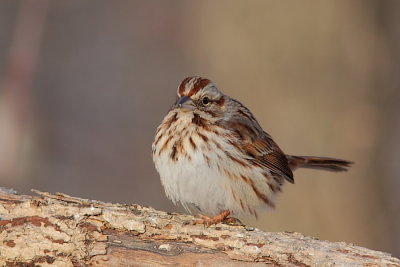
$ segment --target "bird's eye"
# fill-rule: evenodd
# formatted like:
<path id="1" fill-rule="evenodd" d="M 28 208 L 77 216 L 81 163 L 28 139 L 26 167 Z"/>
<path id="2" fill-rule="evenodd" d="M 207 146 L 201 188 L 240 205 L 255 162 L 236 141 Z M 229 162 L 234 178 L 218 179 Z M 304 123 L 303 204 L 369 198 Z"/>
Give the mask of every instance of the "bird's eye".
<path id="1" fill-rule="evenodd" d="M 201 100 L 202 105 L 205 106 L 209 105 L 210 103 L 210 99 L 207 97 L 203 97 Z"/>

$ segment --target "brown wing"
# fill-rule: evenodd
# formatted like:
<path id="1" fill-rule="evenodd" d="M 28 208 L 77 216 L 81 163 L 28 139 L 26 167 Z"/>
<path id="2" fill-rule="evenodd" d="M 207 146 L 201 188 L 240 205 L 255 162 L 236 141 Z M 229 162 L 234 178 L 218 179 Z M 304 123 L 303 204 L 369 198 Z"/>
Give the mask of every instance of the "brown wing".
<path id="1" fill-rule="evenodd" d="M 282 151 L 269 135 L 264 132 L 263 136 L 256 138 L 252 143 L 248 143 L 243 146 L 244 150 L 251 158 L 250 160 L 256 164 L 263 167 L 267 169 L 272 173 L 283 177 L 290 182 L 294 184 L 293 174 L 290 168 L 289 169 L 288 161 L 285 154 Z"/>
<path id="2" fill-rule="evenodd" d="M 235 102 L 240 105 L 240 115 L 224 123 L 234 134 L 240 142 L 235 146 L 239 149 L 247 156 L 247 160 L 251 162 L 251 164 L 259 166 L 272 173 L 283 177 L 290 182 L 294 183 L 293 175 L 288 163 L 286 156 L 278 146 L 267 133 L 263 131 L 254 117 L 247 108 L 246 108 L 237 101 Z"/>

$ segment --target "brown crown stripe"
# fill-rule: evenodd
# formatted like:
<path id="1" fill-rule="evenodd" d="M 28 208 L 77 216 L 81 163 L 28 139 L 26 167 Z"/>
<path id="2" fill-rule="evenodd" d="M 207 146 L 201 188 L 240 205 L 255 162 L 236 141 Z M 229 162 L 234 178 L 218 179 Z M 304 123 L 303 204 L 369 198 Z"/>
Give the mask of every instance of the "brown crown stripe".
<path id="1" fill-rule="evenodd" d="M 178 92 L 181 97 L 184 96 L 185 89 L 186 85 L 190 80 L 193 77 L 188 77 L 184 79 L 181 83 L 179 87 Z"/>
<path id="2" fill-rule="evenodd" d="M 193 85 L 193 86 L 190 90 L 188 94 L 189 98 L 190 97 L 195 94 L 202 89 L 208 85 L 211 81 L 205 78 L 198 77 L 200 78 L 196 78 L 196 80 Z"/>

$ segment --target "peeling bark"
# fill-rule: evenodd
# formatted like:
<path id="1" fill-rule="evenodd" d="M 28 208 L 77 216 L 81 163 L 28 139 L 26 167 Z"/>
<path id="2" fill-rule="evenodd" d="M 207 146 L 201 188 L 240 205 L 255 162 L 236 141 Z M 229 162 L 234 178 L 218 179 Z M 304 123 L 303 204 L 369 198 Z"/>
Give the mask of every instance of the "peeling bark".
<path id="1" fill-rule="evenodd" d="M 6 266 L 167 266 L 309 266 L 385 266 L 400 267 L 400 261 L 386 253 L 375 251 L 341 242 L 328 242 L 305 236 L 299 233 L 269 233 L 245 226 L 220 224 L 208 227 L 186 224 L 194 219 L 193 216 L 168 213 L 137 205 L 121 205 L 71 197 L 64 194 L 53 194 L 35 191 L 39 196 L 15 195 L 0 190 L 0 265 Z"/>

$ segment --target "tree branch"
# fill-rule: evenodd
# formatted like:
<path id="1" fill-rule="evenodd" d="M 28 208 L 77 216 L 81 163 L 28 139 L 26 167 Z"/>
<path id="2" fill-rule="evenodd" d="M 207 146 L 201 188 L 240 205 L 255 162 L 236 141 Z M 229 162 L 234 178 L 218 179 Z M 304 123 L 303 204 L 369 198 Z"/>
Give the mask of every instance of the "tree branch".
<path id="1" fill-rule="evenodd" d="M 194 219 L 192 216 L 168 213 L 136 205 L 121 205 L 71 197 L 64 194 L 52 194 L 35 191 L 39 196 L 16 195 L 2 190 L 0 194 L 0 265 L 5 266 L 84 266 L 88 265 L 97 266 L 171 266 L 175 265 L 184 266 L 266 266 L 337 266 L 400 266 L 400 261 L 386 253 L 375 251 L 341 242 L 330 242 L 304 236 L 299 233 L 268 233 L 250 227 L 221 224 L 208 227 L 186 224 Z"/>

